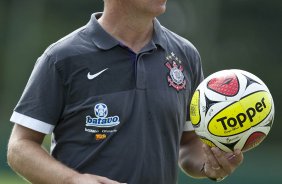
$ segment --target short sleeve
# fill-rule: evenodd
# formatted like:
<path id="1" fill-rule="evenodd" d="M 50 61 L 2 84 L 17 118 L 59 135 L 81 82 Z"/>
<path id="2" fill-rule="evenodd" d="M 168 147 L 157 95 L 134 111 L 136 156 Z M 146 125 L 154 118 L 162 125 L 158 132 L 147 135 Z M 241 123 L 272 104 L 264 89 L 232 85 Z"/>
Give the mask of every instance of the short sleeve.
<path id="1" fill-rule="evenodd" d="M 190 98 L 188 102 L 187 110 L 187 114 L 186 121 L 184 127 L 184 131 L 193 131 L 194 129 L 191 122 L 190 117 L 190 108 L 189 108 L 192 97 L 195 91 L 198 86 L 204 79 L 203 71 L 202 68 L 201 59 L 199 54 L 196 50 L 194 57 L 192 68 L 193 73 L 192 80 L 192 86 L 191 91 Z"/>
<path id="2" fill-rule="evenodd" d="M 60 118 L 62 112 L 64 100 L 64 89 L 62 80 L 58 71 L 56 67 L 55 61 L 52 60 L 51 57 L 44 53 L 37 61 L 26 86 L 22 95 L 18 103 L 15 108 L 10 120 L 12 122 L 26 127 L 39 132 L 46 134 L 50 134 L 58 122 Z"/>

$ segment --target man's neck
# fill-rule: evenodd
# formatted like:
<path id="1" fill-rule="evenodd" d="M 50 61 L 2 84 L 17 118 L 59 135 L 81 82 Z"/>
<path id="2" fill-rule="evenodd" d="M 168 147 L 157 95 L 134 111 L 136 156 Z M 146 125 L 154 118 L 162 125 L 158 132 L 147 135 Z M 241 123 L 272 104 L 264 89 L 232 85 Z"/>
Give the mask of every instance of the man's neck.
<path id="1" fill-rule="evenodd" d="M 127 12 L 121 11 L 123 10 L 115 11 L 111 11 L 111 9 L 104 11 L 103 15 L 102 16 L 98 21 L 103 28 L 110 34 L 122 43 L 131 49 L 136 53 L 137 53 L 152 39 L 153 33 L 153 17 L 139 16 L 132 16 Z"/>

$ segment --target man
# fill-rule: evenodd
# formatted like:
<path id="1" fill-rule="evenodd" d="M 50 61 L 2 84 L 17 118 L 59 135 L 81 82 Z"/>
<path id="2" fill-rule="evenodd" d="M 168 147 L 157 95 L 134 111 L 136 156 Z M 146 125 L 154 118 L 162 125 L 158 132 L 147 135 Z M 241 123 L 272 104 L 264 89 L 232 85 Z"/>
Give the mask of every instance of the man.
<path id="1" fill-rule="evenodd" d="M 8 162 L 13 169 L 32 183 L 111 184 L 120 182 L 134 184 L 172 184 L 177 182 L 177 164 L 178 160 L 184 171 L 191 176 L 199 178 L 208 177 L 215 180 L 220 180 L 234 171 L 242 163 L 243 155 L 238 149 L 233 153 L 224 153 L 215 147 L 211 149 L 203 145 L 194 132 L 189 121 L 189 114 L 187 110 L 193 92 L 203 78 L 199 54 L 191 43 L 161 26 L 155 17 L 165 12 L 166 0 L 104 0 L 104 12 L 93 14 L 89 23 L 83 27 L 50 46 L 38 60 L 23 94 L 10 120 L 15 123 L 8 146 Z M 51 156 L 45 151 L 41 147 L 44 136 L 52 132 Z"/>

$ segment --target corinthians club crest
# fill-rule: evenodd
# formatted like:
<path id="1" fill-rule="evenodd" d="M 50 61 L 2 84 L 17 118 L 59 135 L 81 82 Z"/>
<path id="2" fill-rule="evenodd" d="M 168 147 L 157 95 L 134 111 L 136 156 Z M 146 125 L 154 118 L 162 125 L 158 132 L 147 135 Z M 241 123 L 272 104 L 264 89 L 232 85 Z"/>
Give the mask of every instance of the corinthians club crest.
<path id="1" fill-rule="evenodd" d="M 168 56 L 166 58 L 167 62 L 165 63 L 166 67 L 170 70 L 167 77 L 168 82 L 169 86 L 170 86 L 174 88 L 178 91 L 185 89 L 186 85 L 186 81 L 183 72 L 183 68 L 181 64 L 181 61 L 177 58 L 173 52 Z"/>

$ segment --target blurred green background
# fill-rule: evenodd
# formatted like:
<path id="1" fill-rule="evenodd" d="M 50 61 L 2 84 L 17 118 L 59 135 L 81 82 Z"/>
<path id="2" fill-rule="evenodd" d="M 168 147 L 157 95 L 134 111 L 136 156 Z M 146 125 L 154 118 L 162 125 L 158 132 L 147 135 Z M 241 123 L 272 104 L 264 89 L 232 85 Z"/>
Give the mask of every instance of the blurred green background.
<path id="1" fill-rule="evenodd" d="M 233 68 L 243 69 L 255 74 L 267 84 L 274 97 L 276 112 L 280 112 L 282 99 L 281 95 L 282 91 L 281 77 L 282 67 L 282 0 L 169 0 L 166 13 L 159 18 L 163 25 L 190 40 L 198 49 L 201 54 L 204 70 L 206 76 L 218 70 Z M 40 56 L 47 46 L 74 30 L 86 24 L 93 12 L 102 11 L 102 0 L 10 0 L 0 0 L 0 132 L 0 184 L 22 184 L 27 183 L 8 169 L 6 158 L 7 142 L 12 126 L 9 122 L 10 115 L 22 92 L 36 60 Z M 282 184 L 282 148 L 281 144 L 282 134 L 281 117 L 276 113 L 274 125 L 268 137 L 260 146 L 245 154 L 244 164 L 222 183 L 235 184 L 247 184 L 251 183 L 260 184 Z M 207 180 L 196 180 L 186 176 L 179 170 L 179 184 L 205 184 L 214 182 Z M 47 147 L 49 138 L 45 140 Z"/>

